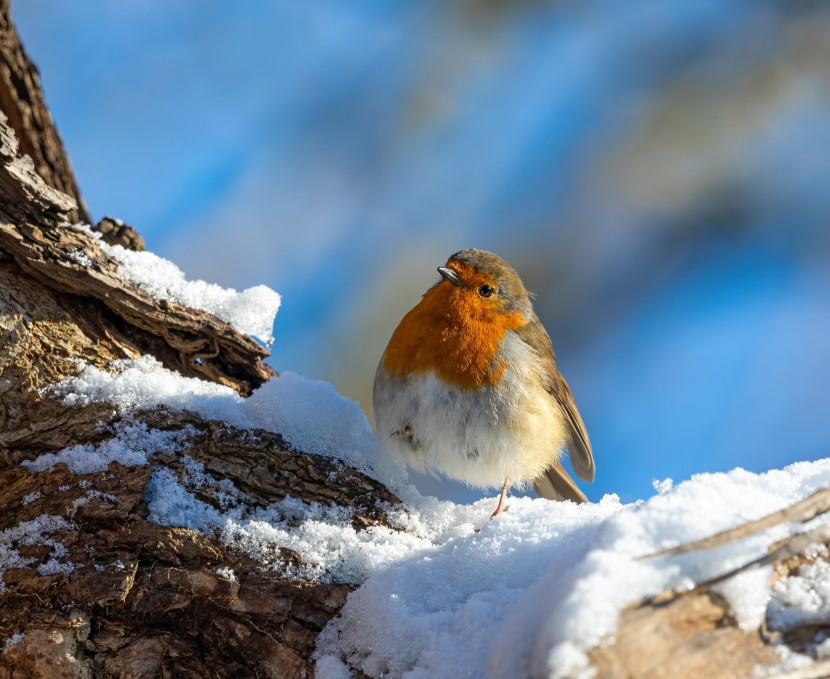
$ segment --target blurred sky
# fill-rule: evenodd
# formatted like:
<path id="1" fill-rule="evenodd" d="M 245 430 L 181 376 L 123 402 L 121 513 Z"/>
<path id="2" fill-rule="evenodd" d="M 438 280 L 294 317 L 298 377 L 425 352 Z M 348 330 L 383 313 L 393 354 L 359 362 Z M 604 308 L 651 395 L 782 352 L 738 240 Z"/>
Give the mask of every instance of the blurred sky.
<path id="1" fill-rule="evenodd" d="M 756 0 L 566 1 L 318 0 L 228 3 L 215 0 L 64 1 L 12 0 L 12 11 L 24 44 L 41 71 L 46 96 L 94 218 L 110 213 L 136 226 L 151 250 L 174 261 L 190 275 L 240 289 L 262 281 L 284 295 L 271 362 L 277 368 L 329 380 L 368 411 L 375 365 L 396 323 L 436 278 L 435 268 L 456 250 L 473 246 L 497 251 L 517 268 L 531 290 L 592 437 L 598 471 L 589 498 L 616 491 L 626 502 L 651 495 L 651 480 L 742 467 L 757 471 L 830 454 L 828 411 L 830 302 L 830 7 L 825 3 Z M 442 496 L 473 498 L 482 493 L 424 481 L 422 486 Z"/>

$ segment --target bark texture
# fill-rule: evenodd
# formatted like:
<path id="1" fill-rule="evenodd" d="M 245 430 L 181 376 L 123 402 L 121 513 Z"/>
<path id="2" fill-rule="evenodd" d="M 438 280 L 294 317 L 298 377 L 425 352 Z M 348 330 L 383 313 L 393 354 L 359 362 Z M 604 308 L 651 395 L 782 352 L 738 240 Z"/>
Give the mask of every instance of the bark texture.
<path id="1" fill-rule="evenodd" d="M 620 619 L 618 632 L 612 642 L 591 652 L 591 660 L 600 677 L 611 679 L 711 678 L 751 677 L 756 667 L 774 666 L 780 662 L 778 655 L 766 643 L 759 631 L 743 632 L 737 625 L 727 603 L 720 597 L 707 592 L 684 597 L 663 604 L 647 603 L 625 609 Z"/>
<path id="2" fill-rule="evenodd" d="M 0 0 L 0 109 L 6 113 L 10 125 L 19 139 L 22 152 L 33 160 L 35 172 L 50 186 L 74 198 L 75 206 L 67 211 L 67 217 L 73 221 L 91 222 L 89 217 L 58 131 L 45 104 L 38 71 L 26 53 L 14 28 L 10 13 L 9 0 Z"/>
<path id="3" fill-rule="evenodd" d="M 147 465 L 128 468 L 113 462 L 105 471 L 79 475 L 60 465 L 35 473 L 19 463 L 71 445 L 96 444 L 113 437 L 126 418 L 108 403 L 70 408 L 40 390 L 78 372 L 78 359 L 103 369 L 116 359 L 151 354 L 173 371 L 232 387 L 245 396 L 274 374 L 262 361 L 269 353 L 254 341 L 206 312 L 155 300 L 118 274 L 117 266 L 90 232 L 69 225 L 85 214 L 60 141 L 43 104 L 36 72 L 18 42 L 8 17 L 8 2 L 0 0 L 0 50 L 3 63 L 0 124 L 0 558 L 0 641 L 16 640 L 0 650 L 0 678 L 107 677 L 307 677 L 313 674 L 311 656 L 317 634 L 343 604 L 350 587 L 286 578 L 280 566 L 297 566 L 301 556 L 283 549 L 267 567 L 213 539 L 187 529 L 160 526 L 149 521 L 145 495 L 153 470 L 163 466 L 183 479 L 186 471 L 174 456 L 155 455 Z M 266 506 L 286 496 L 350 508 L 357 529 L 386 521 L 382 508 L 398 502 L 383 486 L 338 462 L 292 450 L 279 435 L 262 431 L 240 431 L 192 414 L 156 410 L 129 417 L 130 424 L 183 433 L 189 456 L 203 463 L 212 479 L 232 479 L 249 506 Z M 115 218 L 107 218 L 100 229 L 104 238 L 139 250 L 144 246 L 136 232 Z M 20 537 L 20 529 L 52 516 L 38 540 Z M 220 506 L 217 489 L 208 484 L 195 491 L 201 501 Z M 224 567 L 235 572 L 235 581 L 216 574 Z"/>
<path id="4" fill-rule="evenodd" d="M 77 475 L 62 465 L 32 474 L 19 463 L 69 445 L 98 443 L 113 436 L 123 417 L 108 404 L 72 408 L 41 394 L 45 387 L 78 372 L 77 358 L 104 369 L 115 359 L 150 353 L 179 373 L 230 385 L 245 395 L 272 375 L 262 363 L 268 352 L 225 323 L 201 311 L 156 301 L 117 274 L 117 267 L 88 232 L 65 225 L 74 201 L 45 184 L 21 155 L 12 130 L 0 119 L 0 452 L 0 528 L 22 566 L 5 569 L 0 604 L 0 638 L 25 637 L 0 653 L 0 677 L 151 677 L 311 676 L 310 657 L 318 631 L 343 604 L 349 587 L 285 579 L 215 540 L 185 529 L 158 526 L 148 521 L 144 495 L 152 471 L 162 465 L 184 477 L 180 461 L 160 455 L 142 467 L 124 467 L 115 462 L 104 472 Z M 189 414 L 149 411 L 136 420 L 161 431 L 186 431 L 188 456 L 203 462 L 214 479 L 231 479 L 253 506 L 270 504 L 290 494 L 304 500 L 350 507 L 356 528 L 386 521 L 381 508 L 397 501 L 382 485 L 335 461 L 292 451 L 276 433 L 241 431 Z M 45 515 L 67 521 L 34 545 L 13 538 L 14 530 Z M 201 500 L 219 506 L 215 492 L 208 486 L 197 491 Z M 76 567 L 70 572 L 53 571 L 55 555 Z M 276 558 L 292 565 L 301 557 L 286 550 Z M 215 575 L 224 566 L 238 574 L 236 582 Z"/>

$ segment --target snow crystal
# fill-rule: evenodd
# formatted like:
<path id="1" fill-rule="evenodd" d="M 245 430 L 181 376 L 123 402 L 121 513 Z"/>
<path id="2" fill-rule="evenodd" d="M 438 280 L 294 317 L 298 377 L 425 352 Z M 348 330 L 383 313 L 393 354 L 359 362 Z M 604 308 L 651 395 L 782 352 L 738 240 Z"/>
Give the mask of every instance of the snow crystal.
<path id="1" fill-rule="evenodd" d="M 72 516 L 74 516 L 74 512 L 80 507 L 87 504 L 92 499 L 101 499 L 112 504 L 117 504 L 117 499 L 114 495 L 101 492 L 93 489 L 88 491 L 85 495 L 77 498 L 72 502 Z"/>
<path id="2" fill-rule="evenodd" d="M 42 498 L 42 493 L 38 491 L 30 493 L 23 497 L 21 501 L 21 505 L 27 505 L 36 500 Z"/>
<path id="3" fill-rule="evenodd" d="M 318 679 L 351 679 L 353 676 L 348 667 L 339 659 L 332 656 L 325 656 L 317 660 L 315 675 Z"/>
<path id="4" fill-rule="evenodd" d="M 238 579 L 232 568 L 226 567 L 220 567 L 215 571 L 218 576 L 236 583 Z"/>
<path id="5" fill-rule="evenodd" d="M 62 574 L 67 575 L 71 573 L 75 568 L 74 564 L 64 562 L 63 564 L 55 559 L 50 559 L 49 561 L 38 566 L 37 570 L 40 575 L 47 575 Z"/>
<path id="6" fill-rule="evenodd" d="M 47 537 L 47 534 L 72 529 L 74 524 L 61 517 L 48 515 L 42 515 L 34 519 L 20 523 L 16 526 L 0 531 L 0 594 L 6 591 L 6 586 L 3 580 L 3 576 L 7 570 L 14 568 L 27 568 L 34 562 L 34 557 L 22 557 L 16 547 L 39 545 L 50 547 L 52 554 L 56 557 L 66 557 L 66 550 L 64 546 Z"/>
<path id="7" fill-rule="evenodd" d="M 128 423 L 120 422 L 115 425 L 115 436 L 94 445 L 85 444 L 68 447 L 57 452 L 44 454 L 31 461 L 23 461 L 21 464 L 33 472 L 40 472 L 60 463 L 64 463 L 73 472 L 79 474 L 87 474 L 105 470 L 111 462 L 116 461 L 126 466 L 137 466 L 147 464 L 149 455 L 159 451 L 169 451 L 176 450 L 181 442 L 188 436 L 190 430 L 164 431 L 150 429 L 145 423 Z"/>
<path id="8" fill-rule="evenodd" d="M 92 265 L 92 261 L 85 255 L 81 249 L 80 249 L 66 253 L 67 257 L 80 264 L 84 267 L 89 267 Z"/>
<path id="9" fill-rule="evenodd" d="M 25 638 L 25 634 L 21 633 L 16 633 L 7 639 L 4 644 L 4 649 L 9 648 L 22 642 Z"/>
<path id="10" fill-rule="evenodd" d="M 751 569 L 733 577 L 717 586 L 715 590 L 728 601 L 740 628 L 746 631 L 757 629 L 764 620 L 770 596 L 769 583 L 773 570 L 772 566 L 765 566 Z M 745 553 L 741 557 L 731 560 L 737 566 L 748 561 Z M 762 550 L 760 544 L 753 556 L 762 556 Z"/>
<path id="11" fill-rule="evenodd" d="M 797 671 L 808 667 L 814 664 L 814 660 L 811 656 L 794 651 L 784 644 L 776 644 L 773 647 L 780 659 L 778 664 L 767 667 L 756 667 L 753 672 L 753 677 L 760 679 L 761 677 L 780 678 L 788 673 Z M 809 674 L 810 677 L 817 677 L 820 675 Z"/>
<path id="12" fill-rule="evenodd" d="M 769 613 L 769 624 L 772 629 L 781 630 L 796 626 L 811 625 L 830 625 L 830 565 L 825 561 L 818 561 L 815 563 L 802 566 L 797 574 L 778 580 L 773 587 Z"/>
<path id="13" fill-rule="evenodd" d="M 210 488 L 213 492 L 213 497 L 219 502 L 221 509 L 226 510 L 231 507 L 238 505 L 241 500 L 248 499 L 235 486 L 229 479 L 217 480 L 205 472 L 204 464 L 188 456 L 182 456 L 180 460 L 185 468 L 185 487 L 191 489 Z"/>
<path id="14" fill-rule="evenodd" d="M 203 281 L 187 281 L 182 271 L 173 263 L 149 252 L 136 252 L 117 245 L 110 245 L 100 239 L 100 235 L 85 225 L 75 225 L 99 238 L 100 248 L 119 262 L 118 273 L 141 288 L 157 300 L 167 300 L 208 312 L 225 321 L 241 332 L 253 336 L 269 346 L 273 341 L 273 324 L 282 299 L 278 294 L 264 285 L 259 285 L 240 292 Z M 69 253 L 71 257 L 86 267 L 92 263 L 81 253 Z"/>

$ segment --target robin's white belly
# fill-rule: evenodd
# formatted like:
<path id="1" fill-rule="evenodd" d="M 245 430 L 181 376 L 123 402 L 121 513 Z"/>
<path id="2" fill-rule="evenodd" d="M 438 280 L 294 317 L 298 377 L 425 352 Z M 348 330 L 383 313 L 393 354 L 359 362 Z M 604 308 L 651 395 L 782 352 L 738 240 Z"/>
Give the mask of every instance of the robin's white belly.
<path id="1" fill-rule="evenodd" d="M 513 485 L 535 479 L 556 461 L 564 448 L 566 436 L 562 413 L 554 399 L 541 385 L 534 356 L 529 354 L 507 364 L 526 366 L 524 371 L 508 368 L 498 386 L 464 390 L 444 382 L 431 372 L 418 373 L 401 379 L 388 374 L 381 365 L 375 378 L 374 411 L 376 428 L 381 444 L 389 453 L 402 456 L 408 465 L 420 471 L 440 472 L 474 486 L 500 486 L 508 477 Z M 510 347 L 517 351 L 524 351 L 523 342 L 521 347 Z"/>

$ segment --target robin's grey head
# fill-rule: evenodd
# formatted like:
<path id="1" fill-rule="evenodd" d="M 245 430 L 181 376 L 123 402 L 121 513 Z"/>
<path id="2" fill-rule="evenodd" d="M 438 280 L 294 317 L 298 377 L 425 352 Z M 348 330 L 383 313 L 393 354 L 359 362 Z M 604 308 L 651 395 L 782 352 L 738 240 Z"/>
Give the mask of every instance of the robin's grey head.
<path id="1" fill-rule="evenodd" d="M 490 252 L 477 249 L 466 249 L 451 255 L 444 267 L 439 267 L 438 271 L 450 284 L 463 288 L 476 295 L 487 304 L 506 312 L 519 310 L 528 318 L 532 312 L 532 305 L 529 295 L 516 271 L 505 260 Z"/>

